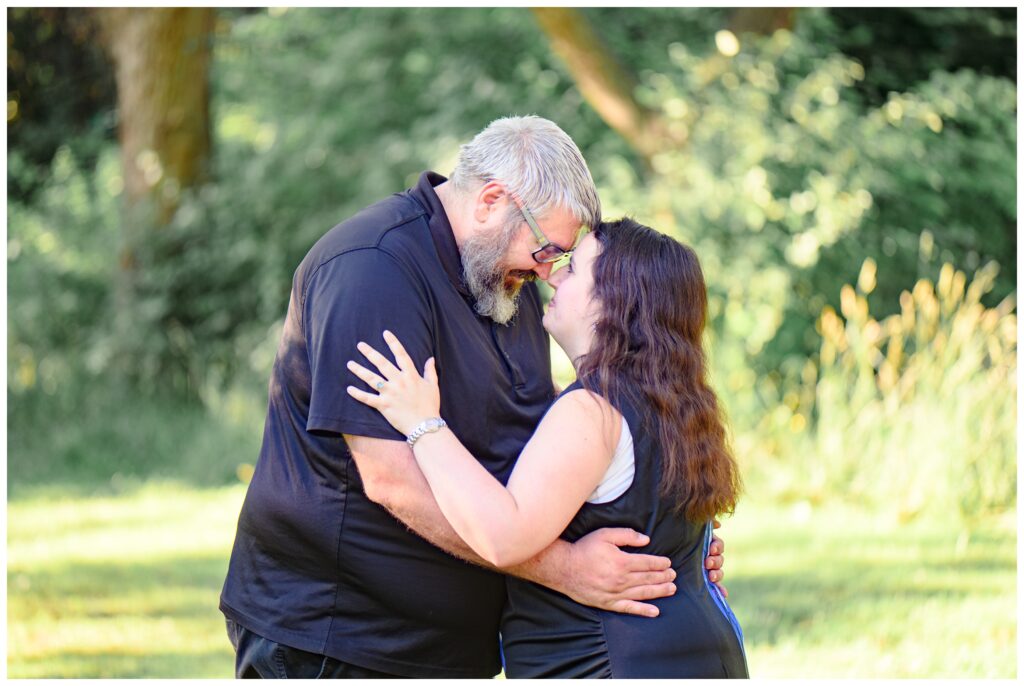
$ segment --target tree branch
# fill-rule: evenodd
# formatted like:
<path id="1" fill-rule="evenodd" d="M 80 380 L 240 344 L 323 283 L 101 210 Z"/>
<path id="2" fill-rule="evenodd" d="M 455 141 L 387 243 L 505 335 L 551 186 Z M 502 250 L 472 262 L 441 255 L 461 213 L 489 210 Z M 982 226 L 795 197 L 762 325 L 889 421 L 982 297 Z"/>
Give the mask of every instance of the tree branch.
<path id="1" fill-rule="evenodd" d="M 648 164 L 656 151 L 665 144 L 666 136 L 658 114 L 637 102 L 634 96 L 636 81 L 615 59 L 611 53 L 601 42 L 585 16 L 576 8 L 530 8 L 533 15 L 548 38 L 553 50 L 565 64 L 584 98 L 610 127 L 617 131 Z"/>

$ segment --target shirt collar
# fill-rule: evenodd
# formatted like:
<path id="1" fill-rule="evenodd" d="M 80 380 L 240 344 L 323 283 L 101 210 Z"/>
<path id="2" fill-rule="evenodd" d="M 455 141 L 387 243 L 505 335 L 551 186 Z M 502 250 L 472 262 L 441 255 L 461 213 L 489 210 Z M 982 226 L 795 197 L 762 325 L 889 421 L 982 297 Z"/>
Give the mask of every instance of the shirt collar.
<path id="1" fill-rule="evenodd" d="M 452 227 L 442 204 L 433 188 L 447 181 L 446 177 L 431 171 L 425 171 L 420 175 L 416 185 L 410 190 L 410 194 L 424 207 L 428 216 L 428 224 L 433 242 L 440 261 L 451 283 L 461 295 L 472 300 L 472 295 L 464 282 L 461 258 Z"/>

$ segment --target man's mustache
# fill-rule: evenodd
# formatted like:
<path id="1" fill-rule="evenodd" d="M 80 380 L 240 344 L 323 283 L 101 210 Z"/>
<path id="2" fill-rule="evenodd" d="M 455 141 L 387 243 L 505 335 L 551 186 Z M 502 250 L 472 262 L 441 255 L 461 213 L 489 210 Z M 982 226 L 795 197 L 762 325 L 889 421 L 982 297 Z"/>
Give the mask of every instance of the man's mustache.
<path id="1" fill-rule="evenodd" d="M 535 272 L 531 270 L 513 270 L 508 272 L 509 275 L 524 281 L 534 281 L 538 278 Z"/>

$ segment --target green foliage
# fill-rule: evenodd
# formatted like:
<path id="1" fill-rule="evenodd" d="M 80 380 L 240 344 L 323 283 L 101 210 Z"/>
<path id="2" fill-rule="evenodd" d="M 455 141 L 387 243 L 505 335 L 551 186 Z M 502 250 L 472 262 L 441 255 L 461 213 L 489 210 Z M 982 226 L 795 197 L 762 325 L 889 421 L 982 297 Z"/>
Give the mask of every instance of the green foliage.
<path id="1" fill-rule="evenodd" d="M 460 143 L 493 119 L 506 114 L 536 112 L 562 122 L 582 142 L 608 133 L 595 114 L 581 111 L 581 100 L 569 82 L 551 69 L 547 47 L 528 14 L 519 10 L 394 9 L 308 10 L 248 14 L 235 18 L 216 43 L 213 85 L 216 95 L 215 181 L 186 198 L 170 226 L 146 239 L 138 256 L 139 310 L 119 313 L 140 336 L 128 354 L 142 386 L 159 383 L 198 397 L 241 378 L 263 385 L 270 366 L 250 370 L 249 355 L 267 342 L 268 333 L 283 316 L 293 272 L 305 253 L 326 230 L 373 201 L 412 184 L 419 172 L 430 167 L 448 173 Z"/>
<path id="2" fill-rule="evenodd" d="M 863 264 L 857 287 L 844 285 L 841 292 L 841 316 L 827 306 L 818 322 L 822 338 L 818 361 L 808 360 L 798 381 L 788 388 L 787 397 L 763 418 L 757 434 L 773 439 L 750 447 L 761 483 L 774 483 L 778 491 L 819 501 L 838 494 L 906 521 L 926 512 L 934 516 L 955 512 L 965 532 L 975 529 L 986 513 L 1010 511 L 1016 505 L 1016 305 L 1012 295 L 992 309 L 981 304 L 982 297 L 991 290 L 997 268 L 993 262 L 980 269 L 971 281 L 949 263 L 943 265 L 937 285 L 923 278 L 899 297 L 901 311 L 880 320 L 870 314 L 867 296 L 876 286 L 877 266 L 870 259 Z"/>
<path id="3" fill-rule="evenodd" d="M 857 87 L 873 105 L 884 104 L 890 92 L 904 92 L 918 82 L 928 80 L 934 72 L 954 72 L 967 69 L 990 76 L 1016 80 L 1016 8 L 950 7 L 939 9 L 927 7 L 892 7 L 878 8 L 807 8 L 798 15 L 799 31 L 815 42 L 829 45 L 861 63 L 867 76 Z"/>
<path id="4" fill-rule="evenodd" d="M 37 188 L 31 199 L 12 197 L 8 209 L 9 328 L 8 403 L 13 481 L 42 479 L 47 472 L 106 482 L 115 473 L 170 473 L 174 441 L 204 412 L 216 418 L 240 402 L 249 409 L 231 426 L 258 435 L 266 385 L 294 268 L 322 232 L 367 204 L 411 184 L 420 169 L 451 170 L 460 143 L 498 115 L 536 113 L 559 122 L 578 142 L 589 160 L 609 217 L 629 213 L 694 245 L 702 259 L 710 290 L 710 341 L 716 387 L 725 397 L 741 454 L 779 453 L 777 429 L 762 420 L 808 394 L 804 371 L 820 352 L 816 323 L 824 307 L 840 308 L 840 291 L 868 258 L 876 265 L 876 286 L 865 297 L 878 321 L 899 311 L 900 293 L 921 279 L 937 280 L 940 263 L 968 273 L 993 260 L 1001 267 L 983 304 L 991 307 L 1013 292 L 1016 278 L 1016 88 L 998 67 L 945 71 L 965 63 L 935 45 L 921 53 L 928 71 L 894 67 L 902 62 L 888 57 L 885 76 L 836 48 L 882 34 L 877 23 L 862 31 L 830 10 L 801 9 L 795 31 L 744 42 L 732 59 L 716 51 L 714 34 L 727 20 L 726 10 L 597 8 L 586 15 L 642 83 L 638 98 L 665 115 L 673 141 L 644 171 L 631 149 L 589 109 L 525 9 L 353 8 L 226 11 L 219 17 L 212 77 L 215 151 L 213 182 L 185 196 L 171 224 L 140 242 L 134 305 L 119 302 L 122 179 L 118 154 L 102 126 L 75 130 L 44 170 L 18 138 L 8 154 L 9 185 Z M 204 477 L 223 483 L 240 459 L 212 438 L 195 455 L 232 455 Z M 944 12 L 936 36 L 947 35 L 958 20 L 977 28 L 979 15 Z M 1002 13 L 987 13 L 987 36 L 1008 31 Z M 900 14 L 908 28 L 922 23 L 927 13 Z M 146 432 L 154 432 L 152 457 L 143 456 Z M 807 431 L 818 430 L 818 413 L 809 413 Z M 904 54 L 888 44 L 878 55 Z M 243 443 L 251 461 L 255 438 Z"/>
<path id="5" fill-rule="evenodd" d="M 258 394 L 233 392 L 205 406 L 129 396 L 125 389 L 95 381 L 83 388 L 76 387 L 59 394 L 48 395 L 40 389 L 17 396 L 18 409 L 11 414 L 19 424 L 10 434 L 8 449 L 9 497 L 16 498 L 43 485 L 60 491 L 84 494 L 117 494 L 133 490 L 150 479 L 175 480 L 196 486 L 212 486 L 238 482 L 245 474 L 259 453 L 265 401 Z"/>
<path id="6" fill-rule="evenodd" d="M 83 172 L 75 163 L 69 148 L 63 148 L 55 155 L 51 174 L 30 207 L 12 201 L 8 206 L 8 353 L 9 399 L 17 401 L 9 405 L 9 414 L 18 412 L 24 391 L 35 388 L 52 396 L 88 370 L 91 360 L 90 345 L 103 338 L 103 325 L 107 311 L 107 296 L 117 266 L 110 260 L 111 246 L 119 242 L 116 199 L 97 187 L 116 173 L 118 162 L 113 150 L 100 162 L 96 174 Z M 9 156 L 9 175 L 20 169 L 17 152 Z"/>
<path id="7" fill-rule="evenodd" d="M 58 149 L 70 146 L 74 153 L 72 159 L 84 169 L 92 168 L 105 143 L 116 138 L 114 108 L 116 96 L 113 72 L 103 52 L 98 30 L 88 11 L 71 8 L 50 7 L 40 8 L 20 7 L 7 10 L 7 139 L 9 151 L 15 151 L 19 168 L 8 175 L 8 194 L 20 201 L 30 201 L 46 178 L 45 173 Z"/>
<path id="8" fill-rule="evenodd" d="M 685 143 L 655 156 L 653 176 L 640 177 L 620 158 L 595 159 L 608 212 L 639 211 L 640 218 L 694 245 L 702 259 L 709 284 L 712 320 L 709 340 L 719 388 L 724 391 L 738 433 L 754 432 L 759 417 L 786 395 L 782 380 L 796 376 L 818 345 L 813 325 L 825 305 L 838 306 L 839 284 L 855 279 L 857 266 L 869 257 L 877 262 L 878 283 L 871 300 L 881 316 L 895 311 L 899 293 L 919 278 L 936 276 L 934 263 L 921 258 L 917 248 L 924 234 L 941 259 L 967 269 L 995 260 L 1002 268 L 989 299 L 1001 300 L 1015 288 L 1015 87 L 1010 81 L 968 73 L 935 73 L 930 80 L 876 108 L 865 106 L 853 86 L 866 76 L 860 64 L 783 30 L 769 39 L 745 45 L 735 58 L 696 53 L 679 43 L 668 47 L 677 69 L 647 77 L 642 97 L 665 114 L 671 134 Z"/>
<path id="9" fill-rule="evenodd" d="M 108 148 L 93 172 L 85 173 L 73 162 L 71 149 L 61 148 L 54 157 L 53 170 L 31 206 L 11 201 L 8 208 L 8 404 L 10 493 L 44 482 L 61 484 L 83 491 L 118 489 L 121 484 L 164 475 L 196 483 L 216 484 L 233 480 L 239 461 L 252 461 L 257 451 L 264 403 L 260 393 L 217 393 L 213 383 L 201 386 L 206 406 L 171 401 L 159 382 L 146 393 L 110 373 L 121 345 L 114 339 L 112 298 L 119 264 L 111 258 L 120 243 L 118 200 L 121 173 L 116 149 Z M 150 351 L 147 359 L 156 359 L 169 340 L 153 322 L 138 328 L 131 342 Z M 276 335 L 271 343 L 238 352 L 242 364 L 259 364 L 261 376 L 276 343 Z M 160 293 L 150 293 L 142 311 L 155 321 L 167 305 Z"/>

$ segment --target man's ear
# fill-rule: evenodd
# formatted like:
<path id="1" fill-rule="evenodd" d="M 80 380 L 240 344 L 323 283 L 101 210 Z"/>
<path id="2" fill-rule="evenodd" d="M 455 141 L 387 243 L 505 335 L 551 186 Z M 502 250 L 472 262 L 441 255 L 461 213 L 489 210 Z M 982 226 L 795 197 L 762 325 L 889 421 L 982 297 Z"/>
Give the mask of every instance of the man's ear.
<path id="1" fill-rule="evenodd" d="M 481 223 L 486 223 L 490 218 L 491 214 L 498 209 L 502 200 L 507 198 L 506 192 L 503 186 L 496 181 L 488 181 L 481 187 L 477 193 L 474 208 L 474 219 Z"/>

